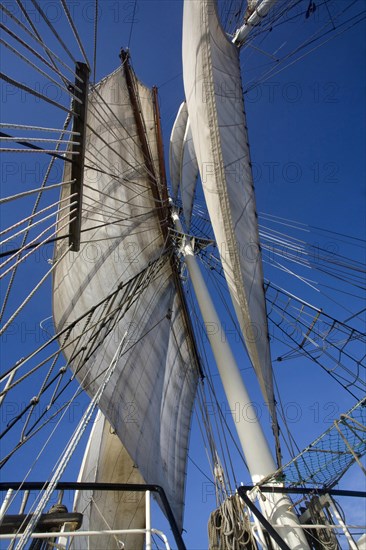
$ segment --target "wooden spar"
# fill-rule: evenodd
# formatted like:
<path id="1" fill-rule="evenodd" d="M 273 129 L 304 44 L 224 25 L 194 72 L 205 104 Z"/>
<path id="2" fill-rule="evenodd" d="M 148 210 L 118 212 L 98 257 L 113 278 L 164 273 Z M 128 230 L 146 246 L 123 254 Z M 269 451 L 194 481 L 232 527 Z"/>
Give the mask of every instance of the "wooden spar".
<path id="1" fill-rule="evenodd" d="M 129 63 L 129 53 L 121 49 L 120 57 L 125 71 L 126 81 L 130 99 L 133 110 L 139 138 L 146 165 L 148 178 L 152 189 L 153 197 L 157 207 L 156 211 L 158 216 L 166 248 L 174 249 L 170 230 L 173 226 L 170 210 L 163 150 L 162 135 L 158 103 L 157 88 L 153 87 L 153 103 L 158 153 L 159 165 L 159 181 L 156 176 L 155 170 L 148 145 L 143 119 L 134 84 L 134 74 Z M 174 255 L 169 255 L 175 287 L 181 301 L 183 314 L 188 333 L 192 344 L 194 354 L 201 378 L 203 379 L 204 377 L 200 364 L 199 356 L 193 331 L 180 279 L 176 269 L 176 259 Z"/>
<path id="2" fill-rule="evenodd" d="M 158 157 L 162 197 L 164 206 L 167 208 L 163 210 L 170 214 L 167 216 L 169 225 L 169 227 L 173 227 L 173 223 L 171 213 L 171 207 L 169 201 L 167 182 L 164 158 L 164 154 L 159 104 L 158 101 L 158 90 L 156 86 L 152 87 L 153 97 L 153 101 L 157 139 Z M 182 287 L 181 281 L 175 267 L 175 258 L 170 256 L 173 277 L 177 293 L 179 294 L 182 305 L 183 313 L 187 329 L 193 348 L 198 368 L 202 379 L 205 378 L 201 367 L 195 339 L 194 333 L 192 328 L 185 297 Z M 168 236 L 168 245 L 171 246 L 171 234 L 169 231 Z"/>
<path id="3" fill-rule="evenodd" d="M 163 207 L 162 200 L 160 193 L 154 166 L 148 144 L 144 122 L 142 117 L 140 104 L 135 89 L 134 74 L 129 63 L 129 54 L 127 51 L 121 50 L 120 56 L 124 69 L 129 96 L 133 110 L 138 135 L 145 162 L 146 169 L 157 211 L 157 213 L 164 237 L 166 240 L 168 231 L 167 224 L 167 213 Z"/>
<path id="4" fill-rule="evenodd" d="M 169 199 L 167 187 L 167 182 L 165 166 L 163 145 L 160 112 L 158 100 L 158 90 L 155 85 L 152 89 L 155 124 L 157 140 L 158 156 L 159 171 L 160 173 L 161 189 L 163 204 L 169 207 Z"/>
<path id="5" fill-rule="evenodd" d="M 73 109 L 75 113 L 73 120 L 73 131 L 78 133 L 77 137 L 78 143 L 73 144 L 71 151 L 79 154 L 72 155 L 71 180 L 73 180 L 70 191 L 72 196 L 72 201 L 77 203 L 72 209 L 76 208 L 76 213 L 69 217 L 76 217 L 70 224 L 70 231 L 69 242 L 72 251 L 79 251 L 80 247 L 81 222 L 82 214 L 83 179 L 84 175 L 85 143 L 88 93 L 89 75 L 89 67 L 84 63 L 78 62 L 76 65 L 76 74 L 74 94 L 82 102 L 74 101 Z"/>
<path id="6" fill-rule="evenodd" d="M 62 512 L 55 511 L 55 512 L 50 511 L 41 515 L 36 527 L 36 532 L 53 532 L 57 533 L 61 531 L 62 526 L 66 523 L 69 525 L 69 530 L 78 530 L 81 526 L 83 517 L 82 513 L 62 511 Z M 14 534 L 23 533 L 26 526 L 29 522 L 32 514 L 9 515 L 5 515 L 0 526 L 0 534 Z"/>

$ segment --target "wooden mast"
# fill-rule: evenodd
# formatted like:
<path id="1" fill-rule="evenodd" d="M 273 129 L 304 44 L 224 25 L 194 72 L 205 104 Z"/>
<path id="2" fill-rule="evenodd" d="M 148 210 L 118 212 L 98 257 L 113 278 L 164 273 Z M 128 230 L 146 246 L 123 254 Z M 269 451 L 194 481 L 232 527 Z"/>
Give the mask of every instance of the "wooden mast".
<path id="1" fill-rule="evenodd" d="M 159 179 L 157 178 L 146 136 L 146 134 L 140 106 L 136 93 L 134 80 L 135 76 L 129 62 L 129 52 L 121 49 L 120 58 L 124 68 L 127 86 L 136 124 L 142 151 L 145 159 L 149 182 L 150 182 L 154 200 L 156 204 L 156 209 L 165 243 L 166 248 L 174 250 L 174 243 L 172 237 L 171 229 L 174 229 L 169 202 L 167 187 L 166 173 L 165 169 L 162 136 L 157 94 L 157 88 L 153 87 L 153 101 L 157 142 L 159 165 Z M 176 269 L 176 264 L 177 260 L 175 254 L 169 254 L 169 258 L 172 271 L 174 284 L 181 301 L 183 314 L 186 326 L 191 342 L 196 362 L 201 378 L 204 378 L 203 372 L 201 368 L 199 356 L 197 347 L 180 278 Z"/>

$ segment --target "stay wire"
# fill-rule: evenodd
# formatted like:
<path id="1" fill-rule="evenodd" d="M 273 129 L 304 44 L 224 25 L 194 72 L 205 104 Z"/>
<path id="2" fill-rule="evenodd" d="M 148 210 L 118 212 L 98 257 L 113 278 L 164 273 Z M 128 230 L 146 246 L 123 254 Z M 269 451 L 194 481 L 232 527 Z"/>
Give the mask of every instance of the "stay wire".
<path id="1" fill-rule="evenodd" d="M 34 244 L 34 246 L 29 246 L 30 252 L 24 256 L 16 259 L 16 263 L 9 267 L 6 271 L 1 274 L 0 278 L 2 278 L 10 272 L 15 270 L 19 264 L 28 258 L 32 252 L 36 251 L 39 247 L 45 244 L 46 239 L 37 243 L 37 239 L 44 234 L 52 229 L 58 222 L 68 217 L 75 212 L 74 208 L 70 213 L 68 213 L 64 216 L 52 224 L 44 230 L 34 239 L 28 244 L 30 245 Z M 15 253 L 11 257 L 4 261 L 1 267 L 3 267 L 6 265 L 17 255 L 15 250 Z M 24 247 L 18 251 L 20 253 L 25 251 L 28 247 Z M 60 229 L 66 227 L 69 223 L 65 223 Z M 53 235 L 57 234 L 57 229 L 51 234 Z M 76 204 L 77 203 L 72 203 L 71 206 Z M 65 208 L 69 209 L 69 206 L 65 207 Z"/>
<path id="2" fill-rule="evenodd" d="M 114 311 L 107 311 L 107 308 L 109 308 L 110 300 L 106 300 L 101 313 L 102 317 L 94 325 L 94 331 L 88 338 L 88 347 L 79 358 L 78 363 L 74 365 L 72 377 L 66 386 L 79 374 L 89 359 L 93 356 L 108 337 L 112 337 L 112 333 L 121 320 L 127 313 L 131 306 L 132 305 L 125 307 L 128 302 L 125 301 L 117 306 Z M 83 388 L 86 392 L 105 372 L 105 369 L 101 372 L 98 372 L 97 376 L 89 382 L 86 386 L 84 384 Z M 141 339 L 136 342 L 129 348 L 124 351 L 121 357 L 129 351 L 136 344 L 160 323 L 165 317 L 144 334 Z M 79 345 L 82 337 L 85 334 L 92 315 L 87 318 L 87 322 L 83 330 L 82 334 L 78 337 L 79 343 L 76 343 L 75 348 Z M 101 333 L 99 326 L 107 327 L 107 331 L 100 340 L 99 336 Z M 72 355 L 68 362 L 68 365 L 76 361 L 77 357 Z M 103 319 L 107 318 L 109 315 L 109 321 L 114 321 L 109 326 Z M 64 387 L 59 394 L 55 396 L 55 400 L 59 398 L 61 394 L 65 391 L 66 387 Z M 92 366 L 87 372 L 87 376 L 90 376 Z M 38 418 L 34 425 L 35 426 L 38 422 Z M 149 270 L 145 270 L 146 275 Z M 162 268 L 158 267 L 158 271 Z M 116 318 L 113 320 L 116 314 Z"/>
<path id="3" fill-rule="evenodd" d="M 134 0 L 133 12 L 132 17 L 130 28 L 129 36 L 128 41 L 128 48 L 129 50 L 130 46 L 132 35 L 133 27 L 135 20 L 135 16 L 136 10 L 137 0 Z"/>
<path id="4" fill-rule="evenodd" d="M 12 31 L 4 24 L 0 22 L 0 27 L 15 40 L 18 42 L 33 55 L 38 59 L 51 70 L 59 76 L 60 76 L 63 83 L 65 87 L 64 90 L 68 90 L 69 86 L 73 86 L 77 91 L 81 92 L 81 90 L 75 83 L 70 80 L 64 75 L 63 75 L 55 64 L 48 61 L 38 52 L 33 48 L 25 41 L 19 37 L 16 33 Z"/>
<path id="5" fill-rule="evenodd" d="M 17 263 L 13 265 L 4 272 L 0 274 L 0 278 L 3 278 L 7 274 L 9 270 L 11 270 L 15 268 L 18 262 L 23 261 L 27 258 L 30 252 L 26 255 L 20 258 L 17 257 L 25 250 L 24 246 L 20 249 L 18 254 L 14 254 L 11 256 L 0 265 L 0 269 L 5 268 L 11 261 L 15 259 Z M 68 217 L 66 216 L 71 216 L 71 212 L 73 212 L 76 210 L 72 210 L 54 222 L 45 229 L 30 242 L 29 245 L 33 244 L 42 236 L 47 232 L 57 225 L 58 222 Z M 65 210 L 65 209 L 69 210 L 70 207 L 75 206 L 76 202 L 72 202 L 71 204 L 63 207 L 59 210 Z M 42 241 L 38 244 L 42 245 Z M 56 229 L 55 233 L 58 231 Z"/>
<path id="6" fill-rule="evenodd" d="M 155 263 L 147 267 L 136 276 L 131 279 L 122 286 L 118 285 L 117 289 L 111 293 L 103 300 L 96 304 L 79 318 L 50 338 L 50 340 L 41 346 L 34 352 L 27 357 L 17 363 L 14 368 L 7 372 L 2 378 L 6 378 L 10 372 L 19 370 L 22 365 L 55 341 L 60 339 L 62 335 L 67 335 L 64 338 L 64 344 L 40 363 L 14 382 L 6 391 L 6 393 L 26 379 L 47 362 L 71 345 L 77 346 L 83 336 L 88 332 L 94 329 L 96 336 L 99 333 L 98 326 L 106 326 L 106 319 L 111 319 L 124 308 L 126 301 L 122 302 L 112 310 L 109 311 L 103 316 L 96 321 L 90 327 L 90 319 L 98 307 L 102 306 L 106 307 L 111 299 L 123 290 L 123 297 L 128 290 L 141 275 L 146 276 L 151 268 L 156 269 L 158 273 L 165 264 L 165 259 L 163 264 L 159 265 L 159 259 L 167 256 L 165 252 Z M 69 338 L 77 324 L 84 319 L 87 321 L 81 334 L 75 337 L 69 342 Z M 113 329 L 113 324 L 97 347 L 100 345 Z M 89 346 L 93 346 L 93 336 L 89 336 L 88 340 Z M 78 371 L 77 368 L 72 379 Z M 5 390 L 3 390 L 0 395 L 4 394 Z M 115 324 L 119 322 L 117 317 Z M 96 347 L 90 354 L 95 352 Z M 132 306 L 130 302 L 128 309 Z M 154 270 L 152 272 L 154 277 Z"/>
<path id="7" fill-rule="evenodd" d="M 81 229 L 81 233 L 83 233 L 106 227 L 138 218 L 143 217 L 154 215 L 156 212 L 156 207 L 154 209 L 144 213 L 128 217 L 129 218 L 123 217 L 116 220 L 98 224 L 98 225 L 86 228 Z M 33 245 L 27 246 L 23 249 L 33 248 L 39 244 L 45 245 L 59 241 L 70 237 L 70 233 L 43 241 L 42 243 L 37 242 Z M 20 248 L 15 249 L 0 253 L 0 258 L 5 257 L 20 251 Z M 30 218 L 35 216 L 32 215 L 18 223 L 17 225 L 26 221 Z M 39 214 L 50 208 L 49 206 L 38 213 Z M 84 243 L 93 242 L 92 237 L 88 241 L 84 241 Z M 91 218 L 87 218 L 93 221 L 97 221 L 99 222 L 102 220 L 92 220 Z"/>
<path id="8" fill-rule="evenodd" d="M 298 230 L 303 232 L 310 233 L 310 229 L 315 229 L 328 234 L 341 236 L 351 240 L 356 240 L 366 244 L 366 239 L 362 239 L 353 235 L 350 235 L 343 232 L 340 232 L 323 227 L 319 226 L 315 226 L 310 224 L 306 224 L 293 219 L 271 214 L 267 212 L 259 212 L 260 219 L 266 219 L 268 221 L 289 227 L 292 227 Z"/>
<path id="9" fill-rule="evenodd" d="M 328 260 L 325 258 L 319 258 L 317 262 L 310 259 L 300 257 L 300 253 L 309 256 L 308 252 L 294 251 L 297 253 L 291 253 L 264 243 L 265 239 L 262 239 L 261 248 L 268 252 L 269 263 L 274 263 L 273 256 L 278 256 L 286 260 L 290 263 L 296 264 L 308 269 L 329 275 L 329 276 L 361 290 L 366 290 L 366 287 L 360 285 L 364 280 L 363 273 L 364 273 L 363 269 L 341 262 Z M 322 266 L 322 261 L 323 261 L 326 267 Z M 329 263 L 329 267 L 327 267 L 327 262 Z"/>
<path id="10" fill-rule="evenodd" d="M 0 312 L 0 323 L 2 319 L 8 302 L 8 301 L 11 290 L 16 276 L 17 268 L 15 268 L 12 273 L 10 280 L 7 287 L 2 306 Z M 46 185 L 55 161 L 54 156 L 50 161 L 45 174 L 41 187 L 44 188 Z M 42 197 L 42 189 L 38 194 L 33 207 L 31 215 L 33 216 L 37 212 L 40 201 Z M 68 114 L 65 120 L 63 128 L 60 137 L 63 138 L 63 131 L 67 129 L 71 120 L 71 116 L 72 115 Z M 20 248 L 24 247 L 28 237 L 28 231 L 24 236 Z M 28 225 L 30 231 L 32 223 L 32 218 L 29 218 Z M 56 149 L 60 148 L 56 144 Z"/>
<path id="11" fill-rule="evenodd" d="M 89 144 L 89 150 L 87 151 L 86 158 L 89 162 L 95 163 L 99 168 L 103 168 L 110 169 L 111 165 L 111 160 L 102 151 L 102 149 L 97 147 L 98 146 L 91 142 Z M 116 166 L 112 164 L 112 167 L 118 170 L 118 173 L 112 173 L 113 177 L 123 182 L 126 188 L 130 191 L 134 191 L 136 186 L 141 187 L 146 190 L 150 189 L 150 187 L 141 183 L 136 179 L 132 179 L 124 175 L 125 171 L 124 164 L 120 167 L 116 167 Z M 133 160 L 136 160 L 137 164 L 135 166 L 128 162 L 120 155 L 119 155 L 122 160 L 122 162 L 126 164 L 134 171 L 132 172 L 137 172 L 139 168 L 143 168 L 144 164 L 139 161 L 140 160 L 134 158 Z M 90 146 L 97 152 L 95 154 L 90 148 Z M 118 142 L 121 140 L 117 137 L 116 141 Z M 87 154 L 91 155 L 92 158 L 88 157 Z M 115 152 L 110 146 L 109 149 Z M 127 183 L 132 185 L 132 187 L 127 185 Z M 108 124 L 107 120 L 104 124 Z M 109 176 L 108 172 L 104 172 Z M 101 156 L 105 161 L 101 159 Z"/>
<path id="12" fill-rule="evenodd" d="M 0 123 L 0 128 L 20 129 L 29 130 L 42 131 L 46 132 L 59 133 L 68 134 L 72 136 L 80 136 L 80 133 L 69 130 L 65 130 L 53 128 L 43 127 L 31 125 L 18 124 L 6 123 Z M 57 140 L 60 141 L 60 139 Z"/>
<path id="13" fill-rule="evenodd" d="M 358 400 L 357 396 L 349 389 L 349 387 L 344 385 L 341 381 L 342 379 L 346 382 L 349 381 L 338 375 L 336 376 L 324 366 L 320 362 L 318 359 L 313 357 L 311 353 L 304 348 L 302 348 L 306 356 L 312 361 L 319 365 L 323 371 L 329 375 L 333 380 L 347 391 L 354 399 Z M 270 317 L 272 323 L 279 328 L 281 332 L 283 332 L 286 336 L 288 338 L 294 343 L 296 349 L 298 349 L 298 344 L 292 335 L 288 334 L 284 328 L 278 323 Z M 356 388 L 359 389 L 361 388 Z"/>
<path id="14" fill-rule="evenodd" d="M 126 164 L 131 168 L 136 171 L 136 166 L 133 165 L 128 161 L 117 151 L 103 138 L 87 123 L 86 125 L 89 130 L 99 139 L 103 142 L 105 146 L 124 162 Z M 137 185 L 142 186 L 141 184 L 140 185 L 137 181 Z M 147 187 L 145 186 L 143 186 L 143 187 Z"/>
<path id="15" fill-rule="evenodd" d="M 61 45 L 66 53 L 71 59 L 75 65 L 77 64 L 76 60 L 66 45 L 45 13 L 42 9 L 37 0 L 31 0 L 31 1 L 37 10 L 38 11 L 49 28 Z"/>
<path id="16" fill-rule="evenodd" d="M 67 204 L 64 208 L 55 211 L 45 216 L 36 222 L 33 223 L 32 228 L 33 228 L 53 217 L 58 215 L 58 212 L 63 210 L 69 208 L 70 204 Z M 25 227 L 0 242 L 0 246 L 5 246 L 3 245 L 20 235 L 26 231 L 27 231 L 27 227 Z M 18 249 L 12 254 L 14 255 L 20 251 L 24 251 L 24 247 L 23 249 Z M 4 255 L 4 256 L 6 256 L 10 255 L 9 251 L 7 251 Z M 58 202 L 60 204 L 66 200 L 68 201 L 68 198 Z M 1 253 L 0 257 L 2 257 L 3 255 Z"/>
<path id="17" fill-rule="evenodd" d="M 110 112 L 110 113 L 117 123 L 114 128 L 119 132 L 119 136 L 115 135 L 117 141 L 126 140 L 126 138 L 122 131 L 129 137 L 140 152 L 143 158 L 143 162 L 141 164 L 137 158 L 133 146 L 128 144 L 131 156 L 145 171 L 147 175 L 156 181 L 155 174 L 152 173 L 147 169 L 143 149 L 137 135 L 132 135 L 130 131 L 124 126 L 111 107 L 99 92 L 97 85 L 93 90 L 93 91 L 103 103 L 101 104 L 90 103 L 96 113 L 97 113 L 104 124 L 108 124 L 110 131 L 114 132 L 107 113 Z M 102 112 L 106 116 L 102 117 Z M 102 108 L 104 111 L 97 110 Z M 145 133 L 147 136 L 146 129 L 145 129 Z"/>
<path id="18" fill-rule="evenodd" d="M 277 400 L 276 400 L 279 404 L 279 413 L 285 427 L 288 439 L 286 439 L 283 435 L 282 438 L 289 452 L 291 459 L 295 458 L 301 451 L 296 442 L 289 428 L 288 422 L 287 422 L 282 400 L 277 381 L 275 372 L 273 369 L 273 377 L 274 383 L 276 390 L 277 396 Z M 295 452 L 294 446 L 297 448 Z M 283 430 L 280 431 L 283 432 Z"/>
<path id="19" fill-rule="evenodd" d="M 74 111 L 57 102 L 41 93 L 14 79 L 2 72 L 0 72 L 0 78 L 6 82 L 42 100 L 68 113 L 71 113 L 75 115 Z"/>
<path id="20" fill-rule="evenodd" d="M 61 84 L 37 66 L 31 61 L 22 54 L 15 48 L 2 39 L 0 39 L 0 44 L 2 44 L 14 54 L 26 63 L 51 82 L 63 92 L 73 97 L 76 101 L 80 102 L 79 98 L 72 93 L 69 88 L 65 88 L 65 86 Z"/>
<path id="21" fill-rule="evenodd" d="M 329 263 L 333 263 L 347 267 L 364 272 L 363 266 L 364 264 L 348 256 L 346 256 L 337 252 L 328 250 L 320 245 L 311 243 L 302 239 L 297 238 L 293 236 L 274 229 L 259 223 L 260 235 L 262 234 L 268 238 L 276 239 L 278 235 L 287 239 L 289 243 L 299 243 L 301 253 L 311 255 L 312 251 L 317 254 L 316 258 L 323 261 L 329 261 Z M 345 261 L 343 262 L 329 259 L 325 257 L 319 256 L 318 252 L 322 252 L 327 255 L 331 255 L 331 258 L 338 258 Z M 286 241 L 280 241 L 282 242 L 286 244 Z M 360 266 L 358 270 L 356 266 Z"/>
<path id="22" fill-rule="evenodd" d="M 62 59 L 51 50 L 48 47 L 43 41 L 41 36 L 36 27 L 29 16 L 27 11 L 20 0 L 16 0 L 17 3 L 28 23 L 32 30 L 34 34 L 31 33 L 23 23 L 16 18 L 17 24 L 35 40 L 40 44 L 46 53 L 55 69 L 59 74 L 60 77 L 63 81 L 66 87 L 68 86 L 68 80 L 62 75 L 57 66 L 55 59 L 63 66 L 71 72 L 75 77 L 75 78 L 81 82 L 81 80 L 79 76 L 75 74 L 75 69 L 71 69 Z"/>
<path id="23" fill-rule="evenodd" d="M 5 197 L 1 199 L 0 200 L 0 204 L 2 204 L 15 200 L 17 200 L 38 192 L 41 190 L 45 191 L 50 190 L 54 190 L 55 188 L 59 188 L 63 186 L 68 185 L 75 182 L 77 180 L 73 179 L 75 180 L 64 181 L 56 184 L 52 184 L 46 187 L 42 188 L 34 188 L 28 191 L 26 191 Z M 0 233 L 0 235 L 7 231 L 2 230 Z M 58 200 L 56 204 L 62 201 Z"/>
<path id="24" fill-rule="evenodd" d="M 85 50 L 79 34 L 77 29 L 72 18 L 69 10 L 65 1 L 66 0 L 61 0 L 61 3 L 65 12 L 68 21 L 72 29 L 74 36 L 83 55 L 85 61 L 89 69 L 90 69 L 90 64 Z"/>
<path id="25" fill-rule="evenodd" d="M 35 218 L 49 210 L 54 207 L 58 207 L 61 203 L 68 199 L 70 197 L 58 200 L 44 208 L 35 213 L 23 218 L 12 225 L 6 228 L 0 232 L 0 236 L 1 236 L 15 229 L 31 219 Z M 38 188 L 34 190 L 29 192 L 24 192 L 25 196 L 38 192 L 43 188 Z M 4 198 L 4 202 L 8 202 L 6 199 L 12 200 L 14 197 L 18 198 L 18 194 L 12 197 L 8 197 Z M 59 187 L 61 185 L 56 183 L 55 187 Z M 19 195 L 24 195 L 21 192 Z M 48 189 L 48 187 L 44 188 Z M 52 186 L 49 187 L 52 188 Z"/>
<path id="26" fill-rule="evenodd" d="M 361 22 L 366 17 L 363 13 L 366 13 L 366 12 L 362 12 L 362 18 L 352 24 L 348 28 L 344 29 L 339 32 L 331 35 L 328 39 L 310 49 L 286 65 L 276 70 L 272 68 L 259 78 L 254 84 L 250 85 L 245 88 L 244 93 L 247 93 L 253 89 L 260 84 L 275 76 L 289 67 L 293 65 L 310 54 L 323 46 L 332 40 L 336 38 L 349 30 Z M 281 63 L 283 63 L 293 55 L 313 42 L 321 39 L 325 35 L 330 33 L 334 33 L 333 29 L 332 31 L 328 31 L 321 36 L 303 45 L 302 47 L 281 59 Z M 358 16 L 354 16 L 344 23 L 341 24 L 344 25 Z"/>
<path id="27" fill-rule="evenodd" d="M 96 83 L 96 79 L 97 57 L 97 45 L 98 23 L 98 0 L 95 0 L 94 21 L 94 45 L 93 52 L 94 50 L 93 57 L 93 78 L 94 86 Z"/>
<path id="28" fill-rule="evenodd" d="M 354 281 L 364 281 L 365 270 L 361 262 L 325 249 L 317 245 L 313 245 L 305 243 L 306 247 L 294 245 L 289 241 L 287 242 L 271 236 L 260 231 L 261 241 L 262 247 L 266 246 L 267 249 L 275 254 L 282 256 L 289 259 L 289 261 L 298 261 L 298 263 L 316 270 L 319 264 L 323 269 L 333 270 L 334 274 L 350 271 L 349 277 Z M 263 244 L 267 240 L 270 244 Z M 319 254 L 324 252 L 324 256 Z"/>
<path id="29" fill-rule="evenodd" d="M 358 365 L 362 367 L 363 365 L 356 358 L 352 356 L 345 350 L 343 345 L 342 349 L 337 347 L 336 343 L 329 339 L 330 340 L 326 340 L 329 347 L 334 348 L 336 352 L 346 357 Z M 354 378 L 354 373 L 351 371 L 344 365 L 340 361 L 340 360 L 334 357 L 328 352 L 323 348 L 322 353 L 348 374 Z M 296 319 L 291 313 L 287 312 L 283 309 L 282 309 L 276 304 L 274 304 L 274 309 L 278 308 L 278 312 L 281 311 L 288 316 L 285 318 L 289 318 L 297 324 L 302 324 L 305 329 L 312 328 L 305 325 L 307 324 L 302 323 L 300 319 Z M 330 330 L 327 334 L 329 335 Z"/>

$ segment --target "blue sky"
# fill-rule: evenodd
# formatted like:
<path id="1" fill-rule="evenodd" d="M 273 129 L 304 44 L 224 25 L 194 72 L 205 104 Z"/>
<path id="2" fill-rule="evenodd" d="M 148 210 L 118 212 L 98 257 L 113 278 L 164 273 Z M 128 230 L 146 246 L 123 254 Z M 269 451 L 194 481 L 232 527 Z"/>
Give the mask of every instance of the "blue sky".
<path id="1" fill-rule="evenodd" d="M 258 211 L 361 238 L 365 236 L 365 67 L 365 26 L 363 22 L 247 92 L 245 98 L 257 199 Z M 183 95 L 181 56 L 182 1 L 138 1 L 136 8 L 128 1 L 105 0 L 100 3 L 98 39 L 97 81 L 111 72 L 119 65 L 119 50 L 130 42 L 132 61 L 136 74 L 146 85 L 158 85 L 165 149 L 167 154 L 170 131 Z M 295 428 L 300 448 L 329 426 L 329 421 L 352 405 L 352 401 L 316 369 L 298 360 L 277 365 L 290 426 Z M 188 548 L 200 550 L 206 547 L 206 522 L 215 502 L 208 479 L 189 461 L 187 482 L 186 539 Z M 19 91 L 14 91 L 2 81 L 1 94 L 1 119 L 5 121 L 61 127 L 64 114 Z M 49 289 L 46 285 L 39 301 L 21 317 L 14 331 L 7 336 L 7 350 L 4 354 L 5 365 L 23 356 L 45 337 L 38 321 L 51 315 Z M 265 276 L 314 304 L 326 308 L 338 319 L 347 319 L 349 311 L 361 310 L 360 299 L 322 288 L 322 294 L 265 263 Z M 27 188 L 44 173 L 45 161 L 35 161 L 30 155 L 23 160 L 7 157 L 2 165 L 2 194 L 7 195 Z M 296 47 L 322 23 L 323 11 L 319 7 L 316 21 L 301 19 L 301 24 L 290 21 L 272 31 L 260 46 L 269 53 L 278 48 L 282 51 Z M 306 236 L 311 243 L 346 256 L 353 255 L 360 261 L 365 261 L 365 254 L 356 241 L 312 229 Z M 93 57 L 93 2 L 82 0 L 68 3 L 89 57 Z M 58 98 L 58 90 L 35 75 L 26 65 L 3 52 L 3 71 L 32 85 L 50 97 Z M 243 85 L 246 90 L 261 74 L 268 57 L 249 47 L 242 52 Z M 259 396 L 257 384 L 227 321 L 223 336 L 231 340 L 254 400 L 259 403 L 263 421 L 268 416 Z M 20 274 L 20 288 L 34 285 L 45 270 L 52 251 L 40 254 L 26 275 Z M 195 422 L 192 428 L 191 456 L 209 476 L 204 451 L 199 450 L 199 430 Z M 58 2 L 43 0 L 44 10 L 57 27 L 66 33 Z M 3 211 L 2 223 L 5 228 L 18 213 L 16 204 Z M 344 1 L 328 3 L 334 15 L 348 3 Z M 68 412 L 68 425 L 73 426 L 78 418 L 79 410 Z M 8 466 L 4 480 L 17 477 L 16 466 Z M 19 16 L 15 2 L 8 0 L 3 4 Z M 360 1 L 352 4 L 350 15 L 362 10 Z M 69 472 L 75 472 L 81 451 L 72 462 Z M 44 466 L 41 461 L 32 479 L 38 479 Z M 20 404 L 15 402 L 6 413 L 6 419 Z M 51 182 L 60 181 L 60 171 L 56 169 Z M 247 471 L 243 471 L 240 481 L 249 482 Z M 18 303 L 16 295 L 8 309 Z M 243 466 L 234 458 L 239 472 Z M 87 401 L 79 400 L 81 410 Z M 317 274 L 312 272 L 306 275 L 316 278 Z M 213 380 L 218 378 L 213 366 Z M 298 231 L 295 236 L 305 238 Z M 283 231 L 277 224 L 271 226 Z M 333 298 L 328 300 L 324 292 Z"/>

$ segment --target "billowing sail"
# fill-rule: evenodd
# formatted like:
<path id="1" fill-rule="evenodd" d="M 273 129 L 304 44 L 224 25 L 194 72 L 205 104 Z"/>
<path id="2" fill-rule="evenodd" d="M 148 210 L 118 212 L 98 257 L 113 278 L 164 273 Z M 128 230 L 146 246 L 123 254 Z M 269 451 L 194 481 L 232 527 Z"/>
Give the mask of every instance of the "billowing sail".
<path id="1" fill-rule="evenodd" d="M 180 106 L 172 130 L 170 140 L 169 158 L 170 172 L 173 194 L 174 198 L 176 198 L 178 194 L 178 190 L 180 182 L 182 163 L 183 141 L 186 129 L 188 116 L 187 107 L 184 101 Z"/>
<path id="2" fill-rule="evenodd" d="M 274 415 L 273 387 L 262 270 L 254 192 L 240 72 L 238 51 L 229 41 L 219 23 L 215 3 L 211 0 L 189 0 L 184 3 L 183 38 L 183 76 L 189 119 L 205 197 L 225 275 L 250 358 L 258 376 L 263 393 Z"/>
<path id="3" fill-rule="evenodd" d="M 126 64 L 97 85 L 90 94 L 88 110 L 85 164 L 81 245 L 79 253 L 69 252 L 56 268 L 53 283 L 53 302 L 54 320 L 57 331 L 73 327 L 60 342 L 68 361 L 80 382 L 90 395 L 95 395 L 108 373 L 110 379 L 102 395 L 99 405 L 146 482 L 160 485 L 164 488 L 178 524 L 182 525 L 185 474 L 191 414 L 197 383 L 197 362 L 193 344 L 188 334 L 188 324 L 181 291 L 172 270 L 166 233 L 163 226 L 167 213 L 159 196 L 158 158 L 155 116 L 151 91 L 140 83 L 132 72 L 127 73 Z M 57 242 L 55 257 L 59 258 L 68 245 L 66 238 Z M 144 135 L 148 150 L 141 150 Z M 70 191 L 65 187 L 62 194 L 65 198 Z M 68 232 L 66 227 L 58 236 Z M 65 172 L 65 181 L 70 179 Z"/>
<path id="4" fill-rule="evenodd" d="M 121 442 L 104 416 L 99 412 L 96 418 L 84 457 L 78 481 L 94 483 L 124 483 L 143 484 L 144 481 Z M 82 529 L 86 531 L 90 530 L 99 531 L 111 529 L 145 529 L 145 496 L 143 492 L 90 491 L 77 491 L 75 497 L 74 510 L 83 513 L 83 520 Z M 99 550 L 104 547 L 113 550 L 120 550 L 122 541 L 124 550 L 136 550 L 143 548 L 145 538 L 144 534 L 130 534 L 108 535 L 102 535 L 87 537 L 75 537 L 71 546 L 72 550 Z"/>
<path id="5" fill-rule="evenodd" d="M 187 227 L 189 228 L 191 220 L 196 184 L 199 171 L 193 141 L 190 123 L 188 118 L 183 141 L 182 161 L 181 170 L 181 194 L 184 216 Z"/>

